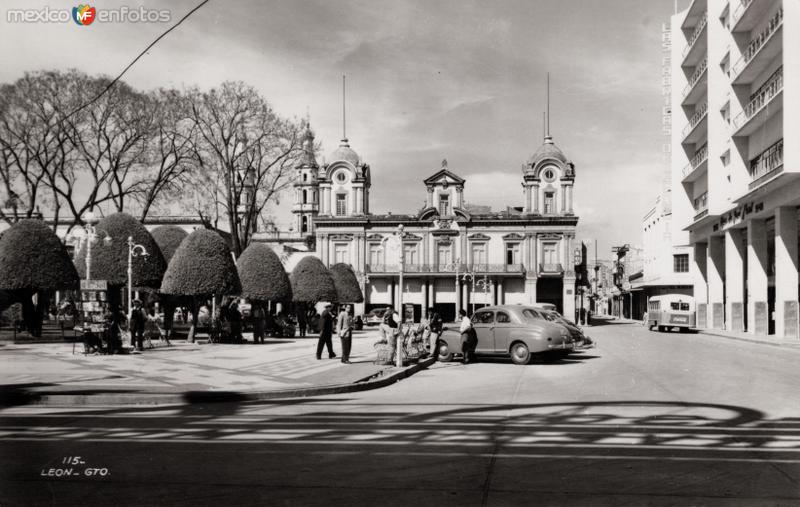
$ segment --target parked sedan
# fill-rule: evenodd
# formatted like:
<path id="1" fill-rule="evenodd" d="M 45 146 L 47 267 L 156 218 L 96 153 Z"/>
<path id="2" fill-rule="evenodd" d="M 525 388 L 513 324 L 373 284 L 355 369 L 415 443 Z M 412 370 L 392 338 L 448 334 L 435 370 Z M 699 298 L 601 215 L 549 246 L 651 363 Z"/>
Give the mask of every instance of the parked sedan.
<path id="1" fill-rule="evenodd" d="M 573 340 L 576 349 L 590 346 L 593 342 L 575 323 L 564 317 L 556 311 L 544 310 L 540 310 L 540 313 L 548 320 L 564 326 L 570 334 Z"/>
<path id="2" fill-rule="evenodd" d="M 478 339 L 475 354 L 481 356 L 510 357 L 515 364 L 527 364 L 534 355 L 570 350 L 574 347 L 570 334 L 564 326 L 536 317 L 533 308 L 516 305 L 502 305 L 482 308 L 473 315 L 472 320 Z M 439 340 L 438 349 L 439 360 L 448 361 L 461 352 L 461 335 L 455 330 L 447 330 Z"/>

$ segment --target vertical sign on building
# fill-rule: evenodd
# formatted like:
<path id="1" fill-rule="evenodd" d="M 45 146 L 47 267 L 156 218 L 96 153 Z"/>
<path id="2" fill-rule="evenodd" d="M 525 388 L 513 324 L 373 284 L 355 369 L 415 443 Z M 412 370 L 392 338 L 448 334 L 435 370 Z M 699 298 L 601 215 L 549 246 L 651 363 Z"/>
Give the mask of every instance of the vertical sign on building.
<path id="1" fill-rule="evenodd" d="M 672 122 L 671 109 L 671 31 L 668 23 L 663 23 L 662 26 L 662 127 L 662 133 L 666 138 L 663 145 L 662 156 L 667 171 L 669 173 L 671 148 L 671 126 Z"/>

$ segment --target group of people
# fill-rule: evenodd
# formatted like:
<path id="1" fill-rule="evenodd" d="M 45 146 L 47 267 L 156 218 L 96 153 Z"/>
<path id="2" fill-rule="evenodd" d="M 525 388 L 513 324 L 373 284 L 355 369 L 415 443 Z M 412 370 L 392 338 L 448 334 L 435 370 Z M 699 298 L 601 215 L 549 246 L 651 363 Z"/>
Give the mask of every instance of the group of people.
<path id="1" fill-rule="evenodd" d="M 352 344 L 352 335 L 354 328 L 354 322 L 351 305 L 342 305 L 336 320 L 336 332 L 340 339 L 342 352 L 341 362 L 345 364 L 350 364 L 350 355 Z M 320 317 L 320 333 L 317 345 L 316 356 L 317 360 L 321 360 L 323 349 L 327 348 L 329 358 L 333 359 L 337 357 L 333 350 L 332 339 L 332 335 L 334 327 L 334 318 L 332 310 L 332 303 L 327 303 Z"/>
<path id="2" fill-rule="evenodd" d="M 86 353 L 98 353 L 105 352 L 111 354 L 118 353 L 123 350 L 122 333 L 122 327 L 127 318 L 121 311 L 113 311 L 109 307 L 103 317 L 103 324 L 104 330 L 101 334 L 88 329 L 84 330 L 84 345 Z M 141 301 L 137 299 L 132 302 L 132 308 L 128 328 L 130 334 L 131 346 L 135 352 L 143 352 L 145 341 L 150 342 L 154 339 L 165 339 L 167 344 L 170 345 L 169 337 L 163 333 L 159 324 L 159 318 L 153 305 L 144 310 Z"/>

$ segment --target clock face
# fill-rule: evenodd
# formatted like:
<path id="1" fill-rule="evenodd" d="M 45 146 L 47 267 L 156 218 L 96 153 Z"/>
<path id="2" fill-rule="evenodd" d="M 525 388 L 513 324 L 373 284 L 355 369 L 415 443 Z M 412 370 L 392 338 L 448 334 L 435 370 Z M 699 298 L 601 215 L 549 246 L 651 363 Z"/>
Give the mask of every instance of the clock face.
<path id="1" fill-rule="evenodd" d="M 335 178 L 335 179 L 338 183 L 343 184 L 347 182 L 348 178 L 347 172 L 345 171 L 340 171 L 336 173 Z"/>
<path id="2" fill-rule="evenodd" d="M 548 182 L 553 182 L 556 178 L 556 169 L 552 167 L 547 167 L 545 168 L 544 168 L 541 174 L 543 179 Z"/>

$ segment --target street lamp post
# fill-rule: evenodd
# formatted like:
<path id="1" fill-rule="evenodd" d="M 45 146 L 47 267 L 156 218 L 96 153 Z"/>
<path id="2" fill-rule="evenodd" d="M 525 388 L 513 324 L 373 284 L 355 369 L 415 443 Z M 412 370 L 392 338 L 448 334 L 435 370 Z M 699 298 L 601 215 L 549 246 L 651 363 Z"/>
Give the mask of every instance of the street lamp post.
<path id="1" fill-rule="evenodd" d="M 92 242 L 96 239 L 98 231 L 93 224 L 98 220 L 91 210 L 84 215 L 84 220 L 85 224 L 79 227 L 78 232 L 82 233 L 73 235 L 79 239 L 86 241 L 86 257 L 85 261 L 86 273 L 86 279 L 91 281 L 92 251 Z M 112 239 L 104 232 L 105 236 L 103 240 L 107 245 L 111 244 Z"/>
<path id="2" fill-rule="evenodd" d="M 483 289 L 484 295 L 484 304 L 488 307 L 491 303 L 488 302 L 488 289 L 489 285 L 488 274 L 483 274 L 485 275 L 474 283 L 481 285 Z"/>
<path id="3" fill-rule="evenodd" d="M 473 295 L 475 273 L 465 272 L 461 279 L 468 285 L 468 293 L 470 302 L 467 306 L 466 310 L 471 314 L 474 313 L 474 293 Z M 472 304 L 472 310 L 473 311 L 469 312 L 470 309 L 469 304 Z"/>
<path id="4" fill-rule="evenodd" d="M 127 266 L 128 284 L 127 290 L 128 294 L 128 310 L 127 314 L 129 323 L 132 316 L 132 257 L 145 256 L 149 255 L 143 245 L 134 243 L 132 236 L 129 236 L 127 240 L 128 250 L 128 262 Z"/>
<path id="5" fill-rule="evenodd" d="M 404 320 L 403 296 L 404 280 L 404 248 L 403 239 L 405 235 L 403 224 L 399 224 L 396 233 L 399 238 L 399 255 L 400 259 L 399 270 L 399 297 L 398 295 L 400 322 L 398 324 L 399 335 L 396 341 L 396 366 L 399 368 L 403 366 L 402 353 L 403 342 L 402 341 L 402 327 Z"/>

